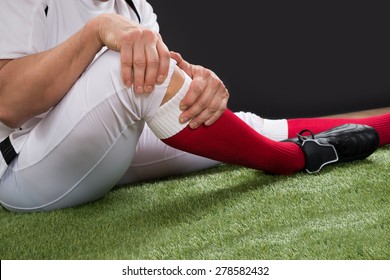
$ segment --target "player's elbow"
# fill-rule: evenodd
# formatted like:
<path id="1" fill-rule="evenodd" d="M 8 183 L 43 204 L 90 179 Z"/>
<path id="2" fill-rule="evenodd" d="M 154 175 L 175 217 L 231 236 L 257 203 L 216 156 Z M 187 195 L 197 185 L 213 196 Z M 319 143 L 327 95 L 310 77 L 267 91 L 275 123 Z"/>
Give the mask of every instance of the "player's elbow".
<path id="1" fill-rule="evenodd" d="M 0 122 L 6 126 L 10 128 L 17 128 L 21 126 L 22 122 L 22 121 L 12 109 L 5 107 L 3 103 L 1 101 L 0 103 Z"/>
<path id="2" fill-rule="evenodd" d="M 7 117 L 9 116 L 4 116 L 4 114 L 0 113 L 0 122 L 6 126 L 10 128 L 16 128 L 20 127 L 20 123 L 22 123 L 18 121 L 13 118 Z"/>
<path id="3" fill-rule="evenodd" d="M 6 92 L 9 91 L 5 89 L 5 85 L 4 81 L 3 81 L 0 76 L 0 122 L 8 127 L 13 128 L 17 128 L 21 125 L 23 120 L 21 118 L 23 112 L 21 112 L 15 108 L 16 107 L 11 105 L 16 103 L 10 99 Z"/>

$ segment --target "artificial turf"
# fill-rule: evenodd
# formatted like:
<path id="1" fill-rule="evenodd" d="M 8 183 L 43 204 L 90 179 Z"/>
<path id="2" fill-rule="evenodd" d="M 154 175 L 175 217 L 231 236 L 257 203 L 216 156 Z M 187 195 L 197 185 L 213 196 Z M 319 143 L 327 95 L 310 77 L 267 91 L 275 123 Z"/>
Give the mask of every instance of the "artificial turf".
<path id="1" fill-rule="evenodd" d="M 362 259 L 367 260 L 390 259 L 390 145 L 380 149 L 366 160 L 345 164 L 329 166 L 316 175 L 298 173 L 288 176 L 274 176 L 258 171 L 230 165 L 221 165 L 215 168 L 189 175 L 131 185 L 115 189 L 101 200 L 79 207 L 46 213 L 19 214 L 0 208 L 0 256 L 2 260 L 11 259 L 61 259 L 154 260 L 204 260 L 258 259 L 277 260 L 288 259 L 341 260 Z"/>

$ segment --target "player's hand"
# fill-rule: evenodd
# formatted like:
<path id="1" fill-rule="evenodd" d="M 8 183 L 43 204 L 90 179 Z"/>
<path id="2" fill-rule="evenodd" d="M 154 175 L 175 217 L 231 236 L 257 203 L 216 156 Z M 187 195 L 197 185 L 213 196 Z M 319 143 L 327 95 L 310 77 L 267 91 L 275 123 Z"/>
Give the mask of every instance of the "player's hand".
<path id="1" fill-rule="evenodd" d="M 180 117 L 180 122 L 184 123 L 189 120 L 191 120 L 189 124 L 191 128 L 196 128 L 203 124 L 208 126 L 214 123 L 223 113 L 227 107 L 227 104 L 229 96 L 229 92 L 223 83 L 214 72 L 201 66 L 190 64 L 181 57 L 181 55 L 175 52 L 170 52 L 171 58 L 177 61 L 177 65 L 183 70 L 193 79 L 188 92 L 181 102 L 180 108 L 183 112 Z"/>
<path id="2" fill-rule="evenodd" d="M 159 33 L 153 31 L 145 28 L 137 23 L 117 14 L 105 14 L 96 18 L 98 25 L 98 39 L 102 45 L 107 47 L 112 50 L 119 51 L 121 55 L 121 69 L 123 82 L 128 87 L 133 85 L 136 93 L 151 93 L 157 83 L 162 83 L 166 78 L 168 74 L 170 57 L 168 48 L 164 43 Z"/>

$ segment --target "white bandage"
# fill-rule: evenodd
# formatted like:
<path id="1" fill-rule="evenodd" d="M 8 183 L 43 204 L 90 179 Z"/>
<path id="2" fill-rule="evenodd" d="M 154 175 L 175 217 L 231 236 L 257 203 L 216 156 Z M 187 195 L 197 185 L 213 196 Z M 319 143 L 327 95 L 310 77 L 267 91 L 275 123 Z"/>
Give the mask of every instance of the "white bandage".
<path id="1" fill-rule="evenodd" d="M 192 80 L 189 76 L 185 74 L 185 79 L 183 84 L 177 94 L 164 104 L 162 105 L 154 116 L 148 123 L 148 125 L 155 135 L 160 139 L 165 139 L 170 137 L 176 134 L 182 130 L 187 126 L 189 122 L 182 124 L 179 122 L 179 118 L 182 112 L 179 107 L 181 101 L 185 96 L 190 86 Z"/>

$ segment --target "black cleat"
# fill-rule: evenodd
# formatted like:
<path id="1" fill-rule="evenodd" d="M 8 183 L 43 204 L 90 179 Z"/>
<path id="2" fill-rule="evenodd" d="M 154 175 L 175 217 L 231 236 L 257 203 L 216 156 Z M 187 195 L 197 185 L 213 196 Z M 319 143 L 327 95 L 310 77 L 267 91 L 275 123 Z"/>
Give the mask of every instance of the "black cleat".
<path id="1" fill-rule="evenodd" d="M 379 136 L 376 130 L 370 126 L 355 124 L 345 124 L 315 135 L 310 130 L 303 130 L 297 134 L 297 138 L 284 140 L 284 141 L 293 142 L 300 146 L 305 155 L 306 161 L 306 171 L 309 173 L 314 173 L 320 171 L 325 165 L 337 162 L 349 162 L 363 159 L 374 153 L 379 146 Z M 311 133 L 308 137 L 302 135 L 307 132 Z"/>

